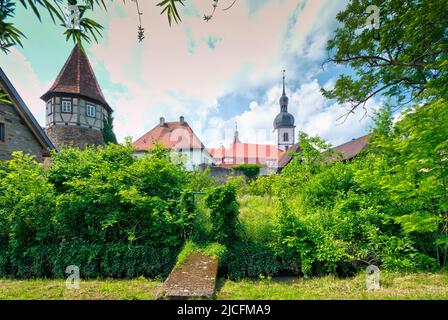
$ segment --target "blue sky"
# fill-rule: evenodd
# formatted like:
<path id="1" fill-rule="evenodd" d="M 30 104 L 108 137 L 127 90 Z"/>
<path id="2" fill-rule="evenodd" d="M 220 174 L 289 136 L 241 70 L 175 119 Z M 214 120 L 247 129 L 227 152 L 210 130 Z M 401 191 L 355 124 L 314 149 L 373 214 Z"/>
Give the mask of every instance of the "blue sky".
<path id="1" fill-rule="evenodd" d="M 273 143 L 272 121 L 279 110 L 278 100 L 281 94 L 281 70 L 286 68 L 287 92 L 290 99 L 289 110 L 295 117 L 297 130 L 320 135 L 335 145 L 365 134 L 372 121 L 361 112 L 340 123 L 335 120 L 344 112 L 344 107 L 321 97 L 320 87 L 332 87 L 339 73 L 348 71 L 328 64 L 323 70 L 321 65 L 326 56 L 325 45 L 336 25 L 335 15 L 345 7 L 346 0 L 238 0 L 232 8 L 226 11 L 221 10 L 233 1 L 223 1 L 210 22 L 203 21 L 202 15 L 211 11 L 211 1 L 187 1 L 182 11 L 183 23 L 169 27 L 165 16 L 159 16 L 159 9 L 150 1 L 142 2 L 143 23 L 147 38 L 140 44 L 136 38 L 137 16 L 132 2 L 125 5 L 118 1 L 113 2 L 107 12 L 98 10 L 90 15 L 105 27 L 104 34 L 97 44 L 84 44 L 106 99 L 115 111 L 115 129 L 120 142 L 128 135 L 135 140 L 158 123 L 160 115 L 173 122 L 183 115 L 206 145 L 213 148 L 232 140 L 234 127 L 237 121 L 241 140 L 252 143 Z M 8 55 L 0 54 L 0 64 L 41 124 L 45 124 L 44 103 L 38 99 L 51 85 L 73 47 L 73 43 L 64 41 L 63 27 L 53 25 L 48 17 L 43 24 L 18 4 L 15 23 L 25 32 L 24 48 L 16 48 Z M 370 112 L 380 104 L 372 100 L 368 105 Z"/>

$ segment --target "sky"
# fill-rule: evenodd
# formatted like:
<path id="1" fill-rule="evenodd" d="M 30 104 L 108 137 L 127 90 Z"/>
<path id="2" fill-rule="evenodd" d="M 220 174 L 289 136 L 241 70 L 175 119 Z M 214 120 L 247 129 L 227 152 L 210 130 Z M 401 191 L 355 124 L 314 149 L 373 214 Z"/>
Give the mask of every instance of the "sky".
<path id="1" fill-rule="evenodd" d="M 278 101 L 282 92 L 282 70 L 286 69 L 286 93 L 289 98 L 288 111 L 295 116 L 296 133 L 300 130 L 312 135 L 318 135 L 336 146 L 366 133 L 373 122 L 370 117 L 382 101 L 374 100 L 367 103 L 367 117 L 361 109 L 344 122 L 336 120 L 347 110 L 333 100 L 328 100 L 321 95 L 320 88 L 332 88 L 339 74 L 350 71 L 334 65 L 321 66 L 327 56 L 326 43 L 337 26 L 335 15 L 345 7 L 347 0 L 238 0 L 231 9 L 223 11 L 234 0 L 222 0 L 211 21 L 205 22 L 202 17 L 211 12 L 211 0 L 187 0 L 181 9 L 182 23 L 169 27 L 166 16 L 160 14 L 160 8 L 155 6 L 155 1 L 141 1 L 142 21 L 146 36 L 142 43 L 137 42 L 137 17 L 134 2 L 111 1 L 107 11 L 96 10 L 88 15 L 104 26 L 103 36 L 98 43 L 84 44 L 89 58 L 105 97 L 114 110 L 114 130 L 120 143 L 129 135 L 134 141 L 158 124 L 161 115 L 168 121 L 177 121 L 182 115 L 208 148 L 230 144 L 237 124 L 241 141 L 249 143 L 274 143 L 273 121 L 280 108 Z M 42 24 L 31 13 L 18 4 L 14 23 L 27 35 L 22 47 L 13 48 L 8 55 L 0 53 L 0 65 L 41 125 L 45 125 L 45 103 L 38 98 L 49 89 L 75 44 L 65 41 L 64 27 L 55 25 L 45 15 Z"/>

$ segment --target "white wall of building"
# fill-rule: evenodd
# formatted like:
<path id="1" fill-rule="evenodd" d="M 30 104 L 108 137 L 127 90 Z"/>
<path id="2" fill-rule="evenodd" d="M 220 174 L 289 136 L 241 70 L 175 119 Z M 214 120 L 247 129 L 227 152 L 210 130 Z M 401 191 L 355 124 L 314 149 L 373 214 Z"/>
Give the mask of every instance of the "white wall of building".
<path id="1" fill-rule="evenodd" d="M 295 142 L 295 128 L 293 127 L 289 127 L 285 128 L 278 128 L 277 131 L 277 140 L 278 148 L 283 151 L 285 151 L 287 146 L 289 149 Z M 287 133 L 288 137 L 288 138 L 287 142 L 284 138 L 285 138 L 285 133 Z"/>
<path id="2" fill-rule="evenodd" d="M 187 170 L 191 171 L 198 167 L 201 164 L 205 164 L 210 165 L 215 162 L 207 150 L 194 149 L 192 150 L 172 150 L 172 157 L 173 161 L 181 161 L 185 166 Z M 146 153 L 144 152 L 136 152 L 134 156 L 140 157 Z"/>

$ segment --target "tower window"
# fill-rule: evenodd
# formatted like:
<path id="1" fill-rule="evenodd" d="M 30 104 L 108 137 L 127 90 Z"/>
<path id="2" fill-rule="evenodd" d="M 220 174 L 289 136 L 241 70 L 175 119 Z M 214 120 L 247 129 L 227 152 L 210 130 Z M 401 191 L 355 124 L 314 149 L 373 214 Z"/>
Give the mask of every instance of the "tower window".
<path id="1" fill-rule="evenodd" d="M 96 107 L 92 105 L 88 104 L 86 106 L 86 115 L 89 117 L 96 117 Z"/>
<path id="2" fill-rule="evenodd" d="M 286 131 L 283 135 L 283 138 L 284 142 L 288 142 L 289 140 L 289 136 L 287 132 Z"/>
<path id="3" fill-rule="evenodd" d="M 51 115 L 53 112 L 53 105 L 51 101 L 48 101 L 47 105 L 47 109 L 48 115 Z"/>
<path id="4" fill-rule="evenodd" d="M 62 100 L 61 111 L 63 113 L 72 113 L 72 104 L 71 100 Z"/>
<path id="5" fill-rule="evenodd" d="M 4 123 L 0 123 L 0 142 L 5 142 L 6 138 L 5 129 L 5 125 Z"/>

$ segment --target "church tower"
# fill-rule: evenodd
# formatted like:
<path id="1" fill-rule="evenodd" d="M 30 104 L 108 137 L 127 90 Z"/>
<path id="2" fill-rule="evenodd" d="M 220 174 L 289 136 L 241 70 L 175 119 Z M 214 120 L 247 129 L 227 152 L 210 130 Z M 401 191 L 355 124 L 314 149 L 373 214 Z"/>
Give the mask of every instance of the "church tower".
<path id="1" fill-rule="evenodd" d="M 285 93 L 285 70 L 283 70 L 283 93 L 280 99 L 280 113 L 276 117 L 274 121 L 274 129 L 277 135 L 277 141 L 278 149 L 283 151 L 287 150 L 294 145 L 295 141 L 295 120 L 292 114 L 288 113 L 288 102 L 289 100 Z"/>
<path id="2" fill-rule="evenodd" d="M 76 45 L 71 53 L 52 86 L 41 98 L 46 104 L 46 133 L 54 145 L 58 150 L 63 145 L 71 145 L 75 147 L 83 148 L 89 145 L 100 145 L 104 144 L 103 134 L 104 122 L 108 120 L 108 115 L 113 111 L 105 99 L 86 54 L 80 46 Z"/>

